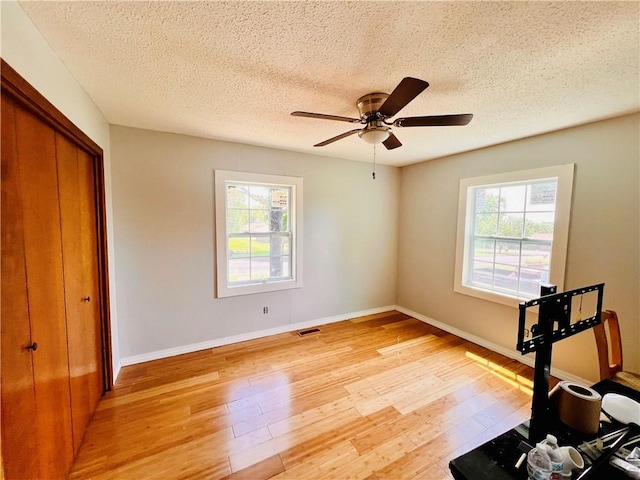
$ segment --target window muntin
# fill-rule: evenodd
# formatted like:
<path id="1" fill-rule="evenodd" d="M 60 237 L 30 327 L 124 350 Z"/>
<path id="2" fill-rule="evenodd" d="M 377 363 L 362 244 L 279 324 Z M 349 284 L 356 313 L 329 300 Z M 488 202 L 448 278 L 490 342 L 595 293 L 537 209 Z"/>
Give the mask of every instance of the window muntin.
<path id="1" fill-rule="evenodd" d="M 301 286 L 301 221 L 299 214 L 301 208 L 302 182 L 301 178 L 253 174 L 242 172 L 216 171 L 216 208 L 218 279 L 217 291 L 219 297 L 276 290 Z"/>
<path id="2" fill-rule="evenodd" d="M 459 209 L 458 242 L 456 254 L 456 276 L 454 289 L 459 292 L 516 306 L 518 300 L 538 297 L 541 284 L 554 283 L 561 288 L 564 280 L 564 271 L 573 170 L 573 164 L 535 170 L 471 179 L 463 179 L 461 183 Z"/>

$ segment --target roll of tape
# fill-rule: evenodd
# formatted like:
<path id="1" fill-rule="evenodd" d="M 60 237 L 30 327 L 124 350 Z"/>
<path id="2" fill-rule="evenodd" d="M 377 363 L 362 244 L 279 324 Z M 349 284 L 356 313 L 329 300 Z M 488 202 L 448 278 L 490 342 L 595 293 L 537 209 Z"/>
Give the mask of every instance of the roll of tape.
<path id="1" fill-rule="evenodd" d="M 551 403 L 556 412 L 558 417 L 564 424 L 585 434 L 596 434 L 599 428 L 599 422 L 602 398 L 600 394 L 593 389 L 568 381 L 561 381 L 552 391 L 550 394 Z"/>

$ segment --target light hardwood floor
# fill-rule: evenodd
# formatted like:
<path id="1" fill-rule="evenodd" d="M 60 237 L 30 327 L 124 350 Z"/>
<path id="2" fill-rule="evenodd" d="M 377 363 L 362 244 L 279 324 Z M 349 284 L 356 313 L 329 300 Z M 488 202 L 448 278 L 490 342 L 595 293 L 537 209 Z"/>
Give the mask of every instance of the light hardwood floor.
<path id="1" fill-rule="evenodd" d="M 268 479 L 451 479 L 447 463 L 453 458 L 527 419 L 530 413 L 532 369 L 507 358 L 395 311 L 322 326 L 321 333 L 301 337 L 292 332 L 123 368 L 113 391 L 104 396 L 86 434 L 69 479 Z"/>

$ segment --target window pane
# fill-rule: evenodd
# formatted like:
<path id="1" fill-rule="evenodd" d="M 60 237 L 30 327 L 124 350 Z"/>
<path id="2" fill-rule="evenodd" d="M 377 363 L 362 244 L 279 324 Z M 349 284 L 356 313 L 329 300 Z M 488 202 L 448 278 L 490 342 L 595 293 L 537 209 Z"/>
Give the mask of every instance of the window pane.
<path id="1" fill-rule="evenodd" d="M 509 290 L 513 292 L 517 292 L 518 284 L 519 267 L 515 265 L 495 264 L 495 272 L 494 285 L 499 288 L 505 290 Z"/>
<path id="2" fill-rule="evenodd" d="M 557 192 L 557 179 L 544 182 L 536 182 L 528 186 L 527 210 L 532 211 L 554 211 L 555 207 Z"/>
<path id="3" fill-rule="evenodd" d="M 525 228 L 525 237 L 551 241 L 553 238 L 553 233 L 555 216 L 554 212 L 548 212 L 546 213 L 526 213 Z"/>
<path id="4" fill-rule="evenodd" d="M 285 210 L 277 209 L 273 209 L 270 213 L 270 232 L 284 232 L 288 230 L 288 217 Z"/>
<path id="5" fill-rule="evenodd" d="M 488 262 L 474 261 L 473 264 L 473 269 L 471 273 L 472 284 L 480 284 L 485 285 L 491 287 L 493 284 L 493 264 Z"/>
<path id="6" fill-rule="evenodd" d="M 227 212 L 227 228 L 229 234 L 240 233 L 244 233 L 249 231 L 249 211 L 244 209 L 229 209 Z"/>
<path id="7" fill-rule="evenodd" d="M 248 257 L 250 249 L 249 248 L 249 238 L 245 237 L 237 238 L 239 237 L 232 237 L 228 239 L 228 247 L 229 257 L 231 258 Z"/>
<path id="8" fill-rule="evenodd" d="M 288 210 L 289 206 L 289 198 L 290 188 L 273 188 L 271 191 L 271 208 L 274 209 Z"/>
<path id="9" fill-rule="evenodd" d="M 523 212 L 525 203 L 526 191 L 526 185 L 519 185 L 515 186 L 503 187 L 500 190 L 500 207 L 501 211 L 514 212 Z"/>
<path id="10" fill-rule="evenodd" d="M 269 188 L 264 186 L 257 186 L 251 185 L 249 188 L 249 205 L 251 209 L 262 209 L 266 210 L 269 209 Z"/>
<path id="11" fill-rule="evenodd" d="M 280 278 L 284 277 L 291 278 L 291 269 L 289 253 L 290 247 L 290 239 L 288 235 L 273 235 L 271 238 L 270 276 L 272 277 Z"/>
<path id="12" fill-rule="evenodd" d="M 549 271 L 548 270 L 548 266 L 540 268 L 535 268 L 538 264 L 534 263 L 528 264 L 523 262 L 526 266 L 521 267 L 520 292 L 532 295 L 540 295 L 540 285 L 548 282 Z"/>
<path id="13" fill-rule="evenodd" d="M 528 264 L 534 263 L 543 264 L 548 267 L 550 263 L 551 249 L 551 245 L 547 244 L 539 244 L 536 242 L 526 242 L 522 242 L 522 262 Z"/>
<path id="14" fill-rule="evenodd" d="M 248 208 L 248 188 L 245 186 L 241 186 L 233 184 L 227 186 L 227 208 Z"/>
<path id="15" fill-rule="evenodd" d="M 481 213 L 476 216 L 475 231 L 475 235 L 497 235 L 498 219 L 498 213 Z"/>
<path id="16" fill-rule="evenodd" d="M 288 255 L 282 257 L 283 265 L 283 270 L 288 273 L 286 273 L 286 276 L 291 277 L 293 276 L 291 265 L 291 257 L 292 256 Z"/>
<path id="17" fill-rule="evenodd" d="M 500 191 L 499 188 L 475 188 L 475 209 L 477 213 L 482 213 L 497 212 L 499 203 L 499 195 Z"/>
<path id="18" fill-rule="evenodd" d="M 260 233 L 269 231 L 269 215 L 268 211 L 262 210 L 250 210 L 250 231 L 253 232 L 260 232 Z"/>
<path id="19" fill-rule="evenodd" d="M 501 236 L 521 238 L 523 234 L 523 230 L 524 216 L 522 213 L 512 213 L 506 214 L 500 213 L 499 218 L 499 224 L 498 235 Z"/>
<path id="20" fill-rule="evenodd" d="M 290 261 L 290 256 L 271 256 L 270 259 L 270 278 L 291 278 Z"/>
<path id="21" fill-rule="evenodd" d="M 540 271 L 539 273 L 529 269 L 523 269 L 521 274 L 520 287 L 519 292 L 528 296 L 535 297 L 540 296 L 540 285 L 543 284 L 548 283 L 548 280 L 543 280 L 543 278 L 548 277 L 548 272 Z"/>
<path id="22" fill-rule="evenodd" d="M 272 256 L 283 255 L 289 255 L 289 236 L 285 235 L 271 235 L 271 241 L 270 252 Z"/>
<path id="23" fill-rule="evenodd" d="M 542 245 L 530 242 L 523 242 L 522 249 L 521 266 L 524 268 L 536 270 L 535 274 L 539 276 L 539 280 L 543 283 L 548 281 L 548 273 L 550 264 L 551 252 L 551 245 Z"/>
<path id="24" fill-rule="evenodd" d="M 520 241 L 511 241 L 497 240 L 495 262 L 508 265 L 519 265 L 520 261 Z"/>
<path id="25" fill-rule="evenodd" d="M 251 256 L 255 257 L 270 256 L 270 244 L 269 237 L 259 237 L 251 236 Z"/>
<path id="26" fill-rule="evenodd" d="M 495 240 L 491 239 L 480 239 L 476 238 L 474 241 L 473 259 L 486 262 L 494 262 L 494 256 Z"/>
<path id="27" fill-rule="evenodd" d="M 234 258 L 228 260 L 228 282 L 230 283 L 241 282 L 250 280 L 250 258 L 240 258 L 238 259 Z"/>
<path id="28" fill-rule="evenodd" d="M 257 280 L 266 281 L 269 277 L 270 263 L 270 259 L 267 257 L 258 257 L 256 258 L 251 258 L 251 280 Z"/>

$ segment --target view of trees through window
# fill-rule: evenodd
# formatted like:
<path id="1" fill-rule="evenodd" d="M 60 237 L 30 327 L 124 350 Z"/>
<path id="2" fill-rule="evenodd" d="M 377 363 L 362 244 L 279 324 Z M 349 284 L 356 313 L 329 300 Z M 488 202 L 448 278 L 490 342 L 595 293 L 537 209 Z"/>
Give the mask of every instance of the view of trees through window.
<path id="1" fill-rule="evenodd" d="M 246 184 L 227 181 L 226 190 L 228 284 L 262 283 L 273 280 L 292 278 L 291 255 L 291 207 L 290 203 L 291 187 L 259 184 Z"/>
<path id="2" fill-rule="evenodd" d="M 547 180 L 498 185 L 473 187 L 473 217 L 471 260 L 467 278 L 469 285 L 513 294 L 517 296 L 534 297 L 539 294 L 540 284 L 548 282 L 555 215 L 557 179 L 545 179 Z"/>

